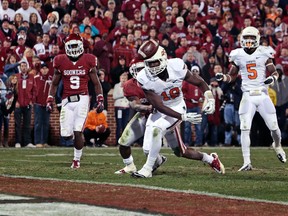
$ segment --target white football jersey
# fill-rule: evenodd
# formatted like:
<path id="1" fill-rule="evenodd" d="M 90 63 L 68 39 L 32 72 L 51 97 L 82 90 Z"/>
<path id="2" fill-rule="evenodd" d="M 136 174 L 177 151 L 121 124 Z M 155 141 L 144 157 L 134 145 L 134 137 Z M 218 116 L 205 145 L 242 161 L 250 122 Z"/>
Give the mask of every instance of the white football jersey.
<path id="1" fill-rule="evenodd" d="M 170 77 L 165 81 L 164 81 L 157 77 L 153 77 L 145 68 L 140 71 L 137 75 L 137 80 L 141 85 L 142 89 L 151 90 L 158 95 L 162 96 L 162 100 L 164 105 L 169 107 L 178 105 L 183 101 L 182 84 L 187 72 L 187 68 L 183 60 L 179 58 L 175 58 L 173 59 L 168 59 L 167 64 L 167 70 Z"/>
<path id="2" fill-rule="evenodd" d="M 230 56 L 230 61 L 235 63 L 239 68 L 240 73 L 242 78 L 242 91 L 247 91 L 255 89 L 259 89 L 261 87 L 267 88 L 267 87 L 264 83 L 265 78 L 266 80 L 266 61 L 270 58 L 274 58 L 275 51 L 272 47 L 260 46 L 251 55 L 245 52 L 243 48 L 238 48 L 232 51 L 231 52 L 229 58 Z"/>

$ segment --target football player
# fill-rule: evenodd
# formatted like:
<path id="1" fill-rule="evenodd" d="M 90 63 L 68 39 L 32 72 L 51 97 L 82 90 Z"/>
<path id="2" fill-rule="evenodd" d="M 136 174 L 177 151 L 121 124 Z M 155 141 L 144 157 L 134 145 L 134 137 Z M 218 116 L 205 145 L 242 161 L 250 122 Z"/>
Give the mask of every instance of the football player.
<path id="1" fill-rule="evenodd" d="M 238 171 L 252 170 L 250 155 L 250 130 L 253 117 L 256 111 L 261 115 L 270 131 L 273 141 L 272 145 L 278 158 L 282 163 L 286 163 L 286 155 L 281 146 L 281 133 L 277 121 L 276 110 L 268 94 L 268 86 L 273 85 L 274 81 L 278 79 L 278 73 L 272 59 L 273 59 L 275 51 L 269 46 L 260 46 L 260 32 L 254 27 L 250 26 L 243 29 L 240 39 L 241 47 L 231 51 L 230 55 L 231 67 L 228 74 L 216 73 L 217 81 L 232 82 L 236 80 L 239 71 L 242 78 L 242 84 L 241 86 L 243 94 L 239 109 L 240 121 L 242 154 L 244 160 L 244 164 Z M 271 75 L 266 78 L 266 69 Z"/>
<path id="2" fill-rule="evenodd" d="M 91 80 L 94 86 L 97 97 L 97 111 L 100 112 L 104 110 L 102 88 L 98 78 L 96 69 L 97 63 L 96 57 L 90 54 L 84 54 L 83 40 L 79 34 L 75 34 L 73 33 L 68 36 L 65 41 L 65 50 L 66 54 L 61 54 L 55 57 L 53 61 L 54 73 L 51 87 L 50 85 L 49 95 L 47 99 L 47 110 L 52 112 L 52 107 L 58 84 L 62 78 L 63 84 L 62 106 L 60 114 L 60 122 L 61 136 L 70 139 L 74 137 L 74 157 L 71 168 L 80 168 L 80 159 L 82 155 L 82 149 L 84 145 L 82 138 L 82 129 L 89 110 L 88 80 Z"/>
<path id="3" fill-rule="evenodd" d="M 167 55 L 163 47 L 160 46 L 155 40 L 150 40 L 143 43 L 137 52 L 144 59 L 145 68 L 137 74 L 137 81 L 145 92 L 145 96 L 151 104 L 157 110 L 149 115 L 146 125 L 146 129 L 144 135 L 144 146 L 150 143 L 151 147 L 145 165 L 139 171 L 132 173 L 132 176 L 142 178 L 152 177 L 153 166 L 161 148 L 161 140 L 164 135 L 176 156 L 197 160 L 201 160 L 209 164 L 216 172 L 224 174 L 225 170 L 216 153 L 209 154 L 199 152 L 185 146 L 180 136 L 178 125 L 183 121 L 189 121 L 194 124 L 199 124 L 202 120 L 201 114 L 193 113 L 186 113 L 186 106 L 181 89 L 183 80 L 199 87 L 204 93 L 205 98 L 202 110 L 209 115 L 215 111 L 215 100 L 208 86 L 202 78 L 188 70 L 183 60 L 177 58 L 171 59 L 167 59 Z"/>
<path id="4" fill-rule="evenodd" d="M 130 107 L 136 111 L 136 113 L 126 126 L 118 142 L 119 144 L 119 151 L 123 159 L 123 161 L 126 166 L 122 169 L 115 172 L 115 174 L 120 174 L 131 173 L 137 171 L 136 167 L 134 163 L 132 154 L 131 153 L 131 145 L 135 143 L 138 139 L 144 136 L 145 127 L 148 115 L 152 112 L 152 106 L 148 102 L 142 89 L 137 83 L 136 76 L 138 72 L 144 68 L 144 62 L 140 60 L 136 57 L 131 61 L 129 71 L 132 76 L 124 85 L 123 89 L 124 95 L 130 102 Z M 158 155 L 152 171 L 153 172 L 168 159 L 162 155 Z M 143 150 L 145 155 L 147 156 L 149 152 L 150 146 L 143 146 Z"/>

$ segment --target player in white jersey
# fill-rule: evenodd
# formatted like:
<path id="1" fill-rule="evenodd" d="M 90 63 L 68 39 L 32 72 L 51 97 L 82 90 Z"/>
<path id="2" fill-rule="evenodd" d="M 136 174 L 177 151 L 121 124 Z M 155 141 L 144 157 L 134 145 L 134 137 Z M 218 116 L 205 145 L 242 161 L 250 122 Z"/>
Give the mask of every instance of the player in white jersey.
<path id="1" fill-rule="evenodd" d="M 201 123 L 202 119 L 201 114 L 193 113 L 186 113 L 186 106 L 181 89 L 183 80 L 198 86 L 204 92 L 205 100 L 203 106 L 203 111 L 211 115 L 215 110 L 215 100 L 208 86 L 200 76 L 192 74 L 187 68 L 183 60 L 177 58 L 167 60 L 167 55 L 163 47 L 160 46 L 155 40 L 150 40 L 143 43 L 137 53 L 144 59 L 145 67 L 137 75 L 137 80 L 144 91 L 146 97 L 150 103 L 156 110 L 150 114 L 147 120 L 143 146 L 150 146 L 149 153 L 145 164 L 141 170 L 132 173 L 132 176 L 142 178 L 152 177 L 152 170 L 161 148 L 162 138 L 164 135 L 175 155 L 180 157 L 184 157 L 189 159 L 200 160 L 207 163 L 218 173 L 224 174 L 225 170 L 216 153 L 210 154 L 199 152 L 185 146 L 181 138 L 178 126 L 182 121 L 189 121 L 195 124 Z"/>
<path id="2" fill-rule="evenodd" d="M 241 47 L 230 52 L 230 60 L 232 65 L 228 74 L 227 75 L 220 73 L 216 74 L 217 81 L 231 82 L 235 81 L 239 71 L 242 78 L 242 87 L 243 94 L 239 109 L 240 120 L 241 138 L 242 153 L 244 161 L 243 166 L 238 171 L 252 170 L 250 155 L 250 130 L 253 117 L 256 111 L 261 115 L 270 131 L 273 141 L 272 145 L 278 158 L 282 163 L 286 163 L 286 155 L 281 146 L 281 132 L 278 126 L 276 112 L 275 108 L 268 94 L 268 86 L 273 84 L 278 78 L 278 73 L 272 59 L 275 52 L 271 47 L 260 46 L 260 33 L 255 27 L 246 27 L 241 34 Z M 266 69 L 271 75 L 266 78 Z"/>

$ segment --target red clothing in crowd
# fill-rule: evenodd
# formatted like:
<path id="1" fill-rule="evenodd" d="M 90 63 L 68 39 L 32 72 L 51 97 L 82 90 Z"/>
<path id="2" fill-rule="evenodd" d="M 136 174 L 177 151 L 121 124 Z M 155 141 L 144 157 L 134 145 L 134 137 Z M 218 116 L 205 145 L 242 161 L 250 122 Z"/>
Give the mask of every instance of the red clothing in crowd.
<path id="1" fill-rule="evenodd" d="M 17 74 L 16 74 L 18 82 L 18 101 L 20 105 L 20 107 L 25 107 L 29 105 L 30 103 L 34 101 L 33 96 L 34 98 L 34 78 L 32 74 L 23 74 L 19 73 Z"/>
<path id="2" fill-rule="evenodd" d="M 183 83 L 182 90 L 184 97 L 184 98 L 187 108 L 191 108 L 198 107 L 199 105 L 199 104 L 203 98 L 203 94 L 201 90 L 196 86 L 192 85 L 185 81 Z"/>
<path id="3" fill-rule="evenodd" d="M 113 56 L 113 60 L 112 67 L 116 67 L 118 64 L 119 55 L 120 56 L 125 56 L 126 64 L 127 68 L 134 57 L 134 52 L 132 48 L 128 45 L 124 44 L 125 45 L 122 45 L 118 43 L 113 48 L 114 51 Z"/>
<path id="4" fill-rule="evenodd" d="M 285 57 L 281 56 L 277 59 L 276 60 L 276 64 L 281 64 L 283 67 L 283 72 L 285 76 L 288 76 L 288 56 Z"/>
<path id="5" fill-rule="evenodd" d="M 50 75 L 43 75 L 40 73 L 34 77 L 34 103 L 38 104 L 42 106 L 46 106 L 46 100 L 48 96 L 49 90 L 51 84 L 52 76 Z"/>
<path id="6" fill-rule="evenodd" d="M 105 33 L 109 33 L 109 28 L 110 28 L 112 24 L 112 20 L 111 22 L 110 18 L 106 17 L 103 18 L 99 17 L 94 17 L 90 19 L 91 24 L 95 26 L 97 26 L 97 28 L 102 36 Z"/>
<path id="7" fill-rule="evenodd" d="M 121 7 L 121 11 L 123 11 L 125 15 L 125 17 L 129 20 L 133 20 L 134 18 L 134 10 L 137 9 L 141 10 L 141 5 L 146 1 L 140 0 L 126 0 L 122 3 Z"/>

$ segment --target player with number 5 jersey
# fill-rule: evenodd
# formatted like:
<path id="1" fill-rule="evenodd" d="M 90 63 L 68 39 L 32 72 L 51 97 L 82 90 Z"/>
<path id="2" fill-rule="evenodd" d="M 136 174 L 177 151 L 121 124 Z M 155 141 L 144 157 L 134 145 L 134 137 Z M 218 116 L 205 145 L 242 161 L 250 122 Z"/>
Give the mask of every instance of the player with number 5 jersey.
<path id="1" fill-rule="evenodd" d="M 65 50 L 66 54 L 61 54 L 55 57 L 53 62 L 53 66 L 55 70 L 50 89 L 46 107 L 48 111 L 52 112 L 52 106 L 58 85 L 61 79 L 63 80 L 63 84 L 62 105 L 60 115 L 60 124 L 61 136 L 67 139 L 70 139 L 74 137 L 74 157 L 71 168 L 80 168 L 80 159 L 82 155 L 82 149 L 84 145 L 82 137 L 82 131 L 89 109 L 90 100 L 88 90 L 88 81 L 91 80 L 94 86 L 97 97 L 97 112 L 102 112 L 104 108 L 103 101 L 102 88 L 96 72 L 97 61 L 96 57 L 90 54 L 84 54 L 83 39 L 77 34 L 70 34 L 65 41 Z"/>
<path id="2" fill-rule="evenodd" d="M 243 171 L 252 170 L 250 155 L 250 132 L 252 121 L 256 111 L 261 115 L 270 131 L 273 141 L 272 146 L 274 149 L 278 158 L 282 163 L 286 163 L 286 155 L 281 145 L 281 133 L 277 121 L 276 110 L 268 94 L 268 86 L 273 85 L 279 76 L 273 61 L 275 51 L 271 47 L 261 46 L 260 43 L 260 32 L 254 27 L 249 26 L 242 30 L 240 40 L 242 48 L 238 48 L 230 52 L 231 67 L 228 74 L 217 73 L 215 78 L 219 81 L 223 80 L 225 82 L 234 82 L 240 72 L 242 80 L 242 86 L 241 86 L 243 93 L 239 108 L 242 153 L 244 161 L 243 166 L 237 171 Z M 270 76 L 266 77 L 266 69 L 269 73 Z"/>

